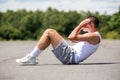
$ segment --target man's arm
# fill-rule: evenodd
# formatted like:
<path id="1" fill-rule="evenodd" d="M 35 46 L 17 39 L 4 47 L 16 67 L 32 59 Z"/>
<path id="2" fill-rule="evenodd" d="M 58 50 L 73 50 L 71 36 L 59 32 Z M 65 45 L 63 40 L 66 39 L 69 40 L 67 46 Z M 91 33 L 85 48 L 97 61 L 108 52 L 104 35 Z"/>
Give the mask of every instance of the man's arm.
<path id="1" fill-rule="evenodd" d="M 81 27 L 79 26 L 77 26 L 70 34 L 68 37 L 68 39 L 72 40 L 76 40 L 75 39 L 79 34 L 80 30 L 81 32 Z"/>
<path id="2" fill-rule="evenodd" d="M 77 43 L 75 42 L 86 41 L 89 43 L 94 45 L 100 42 L 100 38 L 97 34 L 93 33 L 87 33 L 85 34 L 78 34 L 75 36 L 71 37 L 72 34 L 69 34 L 71 35 L 67 38 L 70 40 L 72 40 L 70 41 Z"/>
<path id="3" fill-rule="evenodd" d="M 68 39 L 72 41 L 72 42 L 85 41 L 86 41 L 89 36 L 87 35 L 83 35 L 85 34 L 81 35 L 79 34 L 83 27 L 84 27 L 91 21 L 85 20 L 83 20 L 70 34 L 68 37 Z"/>

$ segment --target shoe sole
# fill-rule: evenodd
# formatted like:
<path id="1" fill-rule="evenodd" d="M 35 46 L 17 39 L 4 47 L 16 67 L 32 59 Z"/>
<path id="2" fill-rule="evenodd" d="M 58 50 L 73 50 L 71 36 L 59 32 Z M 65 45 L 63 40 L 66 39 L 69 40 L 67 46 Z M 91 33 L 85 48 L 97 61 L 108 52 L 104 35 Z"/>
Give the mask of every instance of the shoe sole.
<path id="1" fill-rule="evenodd" d="M 26 62 L 20 62 L 20 61 L 16 59 L 16 63 L 17 63 L 22 66 L 27 65 L 34 65 L 38 64 L 38 62 L 32 63 L 34 62 L 29 63 L 31 62 L 27 63 L 28 62 L 24 63 Z"/>

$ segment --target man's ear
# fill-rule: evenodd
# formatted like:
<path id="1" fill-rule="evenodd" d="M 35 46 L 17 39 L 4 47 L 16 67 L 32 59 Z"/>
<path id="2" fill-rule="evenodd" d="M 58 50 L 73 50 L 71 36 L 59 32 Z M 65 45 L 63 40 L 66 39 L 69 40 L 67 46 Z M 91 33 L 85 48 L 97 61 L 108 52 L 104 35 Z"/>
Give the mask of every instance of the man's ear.
<path id="1" fill-rule="evenodd" d="M 91 22 L 90 24 L 92 28 L 94 28 L 94 24 Z"/>

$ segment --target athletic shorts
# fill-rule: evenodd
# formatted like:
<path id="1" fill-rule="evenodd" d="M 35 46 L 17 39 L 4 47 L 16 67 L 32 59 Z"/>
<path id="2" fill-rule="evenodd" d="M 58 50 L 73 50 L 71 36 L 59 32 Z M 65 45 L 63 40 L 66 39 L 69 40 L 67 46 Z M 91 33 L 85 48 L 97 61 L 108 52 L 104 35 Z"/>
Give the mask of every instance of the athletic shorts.
<path id="1" fill-rule="evenodd" d="M 79 64 L 77 63 L 76 63 L 75 59 L 75 55 L 76 53 L 74 49 L 68 44 L 67 43 L 65 40 L 62 40 L 54 50 L 52 50 L 52 51 L 59 60 L 64 64 Z"/>

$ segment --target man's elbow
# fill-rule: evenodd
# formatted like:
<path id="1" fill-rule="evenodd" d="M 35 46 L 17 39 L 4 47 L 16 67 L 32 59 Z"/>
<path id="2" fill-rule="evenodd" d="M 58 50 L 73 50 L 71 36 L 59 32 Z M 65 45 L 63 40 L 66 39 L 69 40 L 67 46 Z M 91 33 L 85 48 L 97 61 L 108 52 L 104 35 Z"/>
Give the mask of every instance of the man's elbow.
<path id="1" fill-rule="evenodd" d="M 68 39 L 70 40 L 74 40 L 78 37 L 76 36 L 68 36 Z"/>

